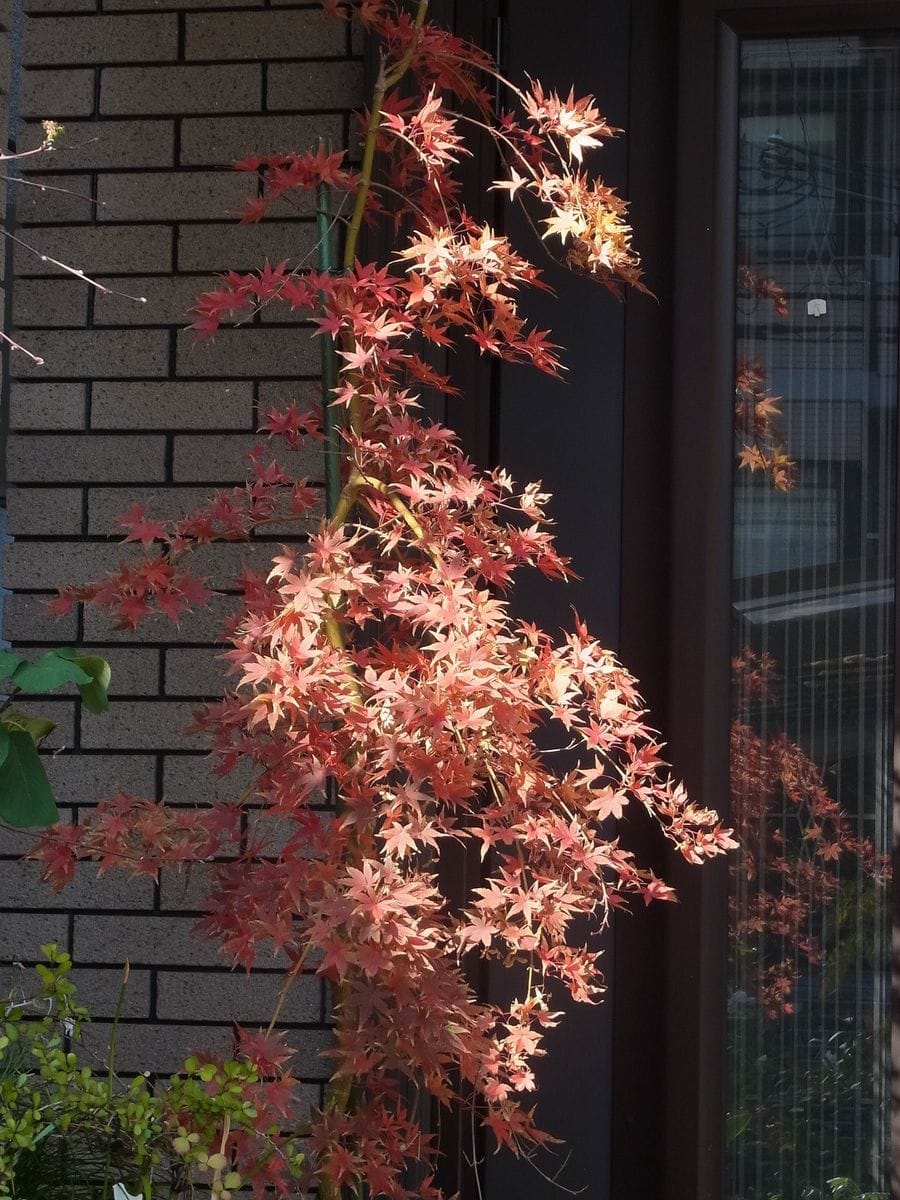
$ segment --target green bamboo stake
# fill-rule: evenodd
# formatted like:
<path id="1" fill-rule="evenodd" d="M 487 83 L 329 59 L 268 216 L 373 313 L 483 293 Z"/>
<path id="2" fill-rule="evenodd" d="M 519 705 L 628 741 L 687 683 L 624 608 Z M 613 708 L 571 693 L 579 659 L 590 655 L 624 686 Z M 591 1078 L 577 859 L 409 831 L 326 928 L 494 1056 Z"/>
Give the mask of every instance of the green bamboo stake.
<path id="1" fill-rule="evenodd" d="M 337 363 L 334 339 L 330 334 L 324 334 L 320 337 L 323 413 L 323 421 L 326 440 L 325 447 L 325 484 L 326 516 L 331 517 L 334 513 L 341 491 L 340 464 L 341 457 L 340 426 L 333 402 L 333 390 L 337 382 Z M 334 259 L 331 228 L 330 188 L 326 183 L 320 183 L 317 194 L 317 222 L 320 269 L 324 274 L 334 270 Z"/>
<path id="2" fill-rule="evenodd" d="M 337 383 L 337 363 L 335 342 L 332 334 L 324 333 L 321 337 L 321 381 L 325 438 L 325 501 L 326 515 L 329 519 L 334 515 L 342 490 L 340 425 L 333 401 L 333 389 Z M 322 273 L 331 273 L 334 269 L 330 191 L 329 185 L 322 182 L 317 191 L 317 225 L 320 269 Z M 341 804 L 334 778 L 328 778 L 325 793 L 337 812 Z"/>

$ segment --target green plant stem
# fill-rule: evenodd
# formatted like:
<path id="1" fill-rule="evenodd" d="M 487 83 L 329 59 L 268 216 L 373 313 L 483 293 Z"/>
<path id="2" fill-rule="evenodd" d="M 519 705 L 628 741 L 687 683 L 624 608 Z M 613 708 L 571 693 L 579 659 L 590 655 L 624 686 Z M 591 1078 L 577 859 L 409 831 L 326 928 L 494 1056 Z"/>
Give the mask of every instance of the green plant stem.
<path id="1" fill-rule="evenodd" d="M 111 1028 L 107 1062 L 107 1106 L 111 1108 L 115 1076 L 115 1059 L 117 1043 L 118 1030 L 124 1003 L 125 992 L 130 972 L 130 964 L 126 959 Z M 107 1137 L 103 1182 L 101 1196 L 105 1199 L 111 1183 L 110 1177 L 111 1161 L 111 1139 Z"/>
<path id="2" fill-rule="evenodd" d="M 320 340 L 321 348 L 323 419 L 326 440 L 325 455 L 325 485 L 326 513 L 329 517 L 334 513 L 341 491 L 340 473 L 341 457 L 340 430 L 334 403 L 333 393 L 337 382 L 337 364 L 334 340 L 330 334 L 323 334 Z M 317 199 L 317 228 L 321 270 L 325 273 L 331 273 L 335 267 L 332 248 L 330 187 L 323 182 L 318 188 Z"/>

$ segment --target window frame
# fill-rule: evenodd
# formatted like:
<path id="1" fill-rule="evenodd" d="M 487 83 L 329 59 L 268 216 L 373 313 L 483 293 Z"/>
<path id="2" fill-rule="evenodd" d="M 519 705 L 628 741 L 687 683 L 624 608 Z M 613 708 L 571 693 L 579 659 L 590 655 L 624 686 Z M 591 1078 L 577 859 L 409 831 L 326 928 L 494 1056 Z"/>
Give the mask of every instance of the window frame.
<path id="1" fill-rule="evenodd" d="M 626 347 L 625 479 L 636 500 L 624 505 L 622 656 L 637 668 L 679 774 L 699 800 L 727 813 L 733 460 L 732 412 L 723 400 L 733 389 L 736 259 L 738 72 L 742 38 L 900 28 L 898 4 L 874 0 L 845 0 L 844 4 L 747 2 L 736 8 L 709 0 L 682 0 L 679 24 L 676 159 L 672 226 L 672 393 L 650 401 L 640 379 L 667 316 L 632 327 Z M 643 1185 L 632 1194 L 653 1194 L 664 1200 L 723 1200 L 723 1124 L 728 865 L 713 861 L 697 872 L 672 860 L 665 864 L 682 902 L 642 930 L 631 920 L 616 944 L 616 1027 L 629 1032 L 617 1040 L 616 1078 L 624 1087 L 615 1099 L 613 1198 L 624 1200 L 635 1163 Z M 900 887 L 893 890 L 892 1135 L 892 1200 L 900 1199 Z M 661 584 L 648 599 L 645 509 L 670 513 L 654 574 Z M 650 623 L 665 629 L 666 661 L 642 671 L 641 632 Z M 649 416 L 655 423 L 651 441 L 668 443 L 668 472 L 650 480 L 640 466 L 646 455 Z M 649 1177 L 640 1159 L 657 1135 L 652 1114 L 662 1114 L 662 1140 Z M 641 1061 L 650 1067 L 635 1084 L 628 1081 L 635 1037 L 643 1038 Z M 895 876 L 900 825 L 900 785 L 894 782 Z M 628 132 L 636 146 L 646 130 L 633 124 Z M 900 715 L 900 681 L 895 668 L 895 714 Z M 661 1103 L 641 1113 L 647 1095 L 661 1097 Z M 895 608 L 895 642 L 900 647 L 900 607 Z M 648 994 L 648 961 L 658 981 Z M 636 209 L 642 205 L 641 191 L 629 191 Z M 895 762 L 900 764 L 900 745 L 895 726 Z"/>

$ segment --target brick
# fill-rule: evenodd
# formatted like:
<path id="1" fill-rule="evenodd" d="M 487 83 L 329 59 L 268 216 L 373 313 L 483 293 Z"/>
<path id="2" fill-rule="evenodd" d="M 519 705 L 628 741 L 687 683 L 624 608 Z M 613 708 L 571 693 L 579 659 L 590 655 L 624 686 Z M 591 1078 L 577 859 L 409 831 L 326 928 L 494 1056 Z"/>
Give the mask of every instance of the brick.
<path id="1" fill-rule="evenodd" d="M 87 748 L 130 749 L 153 749 L 198 745 L 195 739 L 188 738 L 183 731 L 192 720 L 195 705 L 188 703 L 169 701 L 120 700 L 112 705 L 101 721 L 84 723 L 82 731 L 82 745 Z"/>
<path id="2" fill-rule="evenodd" d="M 30 488 L 12 487 L 7 494 L 8 531 L 14 538 L 32 535 L 77 535 L 81 533 L 82 491 L 77 488 Z"/>
<path id="3" fill-rule="evenodd" d="M 206 649 L 171 649 L 166 653 L 165 676 L 165 690 L 167 695 L 175 695 L 214 697 L 222 693 L 227 665 L 223 660 L 221 649 L 214 648 Z"/>
<path id="4" fill-rule="evenodd" d="M 99 216 L 101 220 L 170 220 L 213 219 L 234 217 L 243 202 L 252 191 L 253 180 L 242 174 L 221 170 L 213 171 L 165 171 L 135 174 L 128 173 L 101 175 L 98 179 Z"/>
<path id="5" fill-rule="evenodd" d="M 233 1050 L 233 1034 L 229 1027 L 182 1026 L 175 1024 L 154 1024 L 121 1022 L 118 1027 L 116 1042 L 116 1068 L 121 1073 L 136 1073 L 145 1071 L 157 1074 L 168 1074 L 181 1070 L 187 1057 L 199 1049 L 212 1054 L 228 1055 Z M 87 1026 L 82 1037 L 85 1055 L 105 1061 L 108 1052 L 112 1025 L 96 1022 Z M 123 958 L 128 952 L 128 944 L 122 944 Z"/>
<path id="6" fill-rule="evenodd" d="M 152 909 L 154 901 L 154 883 L 148 876 L 132 879 L 125 873 L 116 871 L 99 874 L 95 864 L 80 864 L 76 866 L 74 879 L 58 893 L 41 881 L 39 863 L 4 863 L 0 868 L 0 908 L 16 908 L 27 896 L 29 907 L 68 910 L 95 909 Z"/>
<path id="7" fill-rule="evenodd" d="M 104 0 L 104 7 L 105 11 L 140 9 L 150 9 L 159 10 L 176 9 L 186 10 L 195 9 L 236 7 L 245 8 L 262 6 L 263 0 Z"/>
<path id="8" fill-rule="evenodd" d="M 97 7 L 97 0 L 25 0 L 24 9 L 25 13 L 50 13 L 54 14 L 67 12 L 84 11 L 94 11 Z"/>
<path id="9" fill-rule="evenodd" d="M 33 179 L 26 175 L 27 182 L 19 186 L 16 196 L 16 215 L 20 225 L 55 223 L 63 222 L 68 223 L 91 220 L 95 209 L 91 196 L 91 176 L 72 174 L 65 175 L 42 174 Z"/>
<path id="10" fill-rule="evenodd" d="M 221 863 L 192 863 L 187 869 L 165 868 L 160 872 L 159 881 L 160 908 L 166 912 L 193 913 L 201 913 L 206 911 L 214 874 Z M 240 853 L 240 848 L 235 845 L 233 849 L 234 854 Z"/>
<path id="11" fill-rule="evenodd" d="M 14 373 L 16 377 L 42 375 L 53 377 L 94 379 L 129 376 L 162 377 L 168 373 L 168 333 L 164 330 L 143 330 L 101 330 L 33 331 L 29 336 L 29 349 L 43 358 L 43 365 L 19 361 Z M 135 480 L 163 477 L 155 473 L 151 475 L 137 475 Z"/>
<path id="12" fill-rule="evenodd" d="M 364 55 L 367 47 L 366 33 L 359 21 L 353 21 L 350 26 L 350 50 L 353 55 L 358 56 Z"/>
<path id="13" fill-rule="evenodd" d="M 298 831 L 296 823 L 285 814 L 274 814 L 264 808 L 248 809 L 246 835 L 247 843 L 262 847 L 266 856 L 282 854 L 289 843 L 297 836 Z M 324 803 L 324 795 L 317 800 Z M 323 818 L 321 812 L 318 817 Z"/>
<path id="14" fill-rule="evenodd" d="M 201 1013 L 204 1020 L 227 1022 L 268 1022 L 274 1010 L 283 981 L 282 974 L 193 973 L 160 971 L 158 975 L 157 1015 L 161 1018 L 177 1020 Z M 315 976 L 305 976 L 298 979 L 288 994 L 281 1012 L 281 1022 L 311 1023 L 319 1021 L 321 1010 L 321 984 Z"/>
<path id="15" fill-rule="evenodd" d="M 106 293 L 98 292 L 95 297 L 94 322 L 96 326 L 119 325 L 149 325 L 186 327 L 192 319 L 189 311 L 200 293 L 218 286 L 214 277 L 170 276 L 147 276 L 101 277 L 100 282 L 112 290 Z M 135 296 L 142 297 L 145 302 L 137 304 L 134 300 Z"/>
<path id="16" fill-rule="evenodd" d="M 34 848 L 36 837 L 36 830 L 14 829 L 10 827 L 0 827 L 0 855 L 7 859 L 18 859 L 27 854 Z M 66 809 L 59 809 L 61 822 L 69 823 L 70 817 Z"/>
<path id="17" fill-rule="evenodd" d="M 99 1020 L 112 1018 L 119 1003 L 119 995 L 122 988 L 122 971 L 115 968 L 91 967 L 74 967 L 69 977 L 78 990 L 78 1003 L 83 1004 L 93 1018 Z M 122 1000 L 121 1018 L 145 1018 L 150 1015 L 150 971 L 130 971 Z M 23 976 L 18 967 L 0 967 L 0 991 L 5 992 L 14 988 L 31 989 L 31 979 Z"/>
<path id="18" fill-rule="evenodd" d="M 163 791 L 168 800 L 198 804 L 210 804 L 234 800 L 246 788 L 254 774 L 253 766 L 246 762 L 238 765 L 226 776 L 216 775 L 213 770 L 216 761 L 206 756 L 173 754 L 165 757 L 163 768 L 164 774 Z"/>
<path id="19" fill-rule="evenodd" d="M 256 270 L 266 258 L 273 262 L 286 260 L 291 264 L 311 260 L 317 241 L 316 227 L 312 222 L 274 221 L 248 226 L 191 225 L 180 228 L 177 246 L 178 269 L 182 271 Z M 271 307 L 284 318 L 289 310 L 285 304 L 272 303 Z"/>
<path id="20" fill-rule="evenodd" d="M 333 1069 L 333 1059 L 325 1055 L 333 1046 L 333 1038 L 327 1030 L 303 1030 L 290 1032 L 286 1038 L 287 1044 L 295 1048 L 296 1054 L 291 1060 L 291 1068 L 294 1075 L 302 1079 L 328 1080 Z"/>
<path id="21" fill-rule="evenodd" d="M 280 551 L 280 541 L 227 544 L 217 543 L 198 547 L 192 554 L 191 566 L 198 575 L 207 579 L 212 588 L 224 590 L 234 590 L 241 575 L 247 568 L 267 576 L 271 569 L 273 559 Z"/>
<path id="22" fill-rule="evenodd" d="M 174 438 L 173 474 L 177 480 L 190 481 L 206 480 L 236 483 L 244 480 L 246 476 L 245 456 L 260 440 L 258 435 L 224 434 L 212 440 L 200 435 L 181 435 Z M 314 442 L 294 452 L 279 452 L 278 457 L 287 470 L 299 477 L 321 478 L 324 470 L 320 443 Z"/>
<path id="23" fill-rule="evenodd" d="M 84 651 L 107 658 L 111 669 L 111 681 L 109 690 L 111 696 L 144 695 L 154 695 L 158 692 L 160 652 L 155 649 L 114 646 L 105 646 Z"/>
<path id="24" fill-rule="evenodd" d="M 10 393 L 10 424 L 12 429 L 79 429 L 85 426 L 85 385 L 77 383 L 31 383 L 13 382 Z"/>
<path id="25" fill-rule="evenodd" d="M 41 255 L 56 259 L 92 275 L 168 271 L 172 261 L 172 232 L 168 227 L 156 225 L 110 227 L 96 226 L 56 226 L 30 232 L 27 239 L 31 250 L 16 245 L 14 267 L 18 276 L 49 275 L 60 276 L 60 268 L 49 261 L 41 261 Z"/>
<path id="26" fill-rule="evenodd" d="M 273 539 L 282 539 L 286 538 L 294 542 L 304 539 L 317 530 L 319 525 L 325 514 L 325 504 L 324 485 L 318 489 L 318 496 L 312 507 L 304 512 L 301 516 L 293 518 L 288 517 L 282 521 L 274 521 L 266 526 L 266 534 Z"/>
<path id="27" fill-rule="evenodd" d="M 267 107 L 271 110 L 290 110 L 294 111 L 356 108 L 363 103 L 363 63 L 351 61 L 330 62 L 272 63 L 267 72 Z"/>
<path id="28" fill-rule="evenodd" d="M 54 644 L 74 640 L 77 628 L 77 616 L 74 610 L 61 619 L 53 615 L 46 608 L 47 595 L 15 594 L 2 598 L 3 636 L 13 642 L 44 642 Z"/>
<path id="29" fill-rule="evenodd" d="M 151 973 L 147 970 L 130 970 L 123 991 L 123 970 L 113 969 L 74 967 L 70 977 L 77 989 L 77 1001 L 86 1007 L 93 1019 L 113 1018 L 122 995 L 120 1016 L 124 1019 L 150 1016 L 150 987 Z"/>
<path id="30" fill-rule="evenodd" d="M 64 914 L 30 913 L 20 915 L 16 920 L 0 920 L 0 961 L 15 961 L 34 962 L 40 958 L 40 944 L 55 943 L 65 950 L 68 942 L 68 917 Z"/>
<path id="31" fill-rule="evenodd" d="M 211 939 L 196 934 L 196 919 L 192 917 L 153 916 L 76 915 L 73 944 L 75 961 L 87 964 L 105 963 L 118 964 L 127 956 L 135 967 L 163 964 L 170 966 L 221 965 L 223 960 Z"/>
<path id="32" fill-rule="evenodd" d="M 88 317 L 88 287 L 80 281 L 68 278 L 40 279 L 17 279 L 13 292 L 13 323 L 19 330 L 31 327 L 59 327 L 86 326 Z"/>
<path id="33" fill-rule="evenodd" d="M 144 114 L 150 115 L 242 112 L 260 109 L 262 94 L 262 70 L 259 64 L 193 67 L 180 64 L 171 67 L 106 68 L 101 75 L 100 110 L 103 114 L 131 115 Z"/>
<path id="34" fill-rule="evenodd" d="M 29 159 L 29 173 L 67 170 L 80 171 L 121 167 L 124 163 L 133 170 L 142 167 L 172 167 L 174 163 L 174 124 L 172 120 L 118 120 L 106 122 L 67 122 L 62 140 L 52 152 Z M 41 144 L 44 136 L 40 124 L 26 124 L 23 130 L 21 144 L 24 150 Z"/>
<path id="35" fill-rule="evenodd" d="M 261 410 L 271 406 L 279 407 L 294 403 L 307 406 L 321 405 L 322 397 L 321 385 L 319 381 L 274 380 L 263 380 L 258 385 L 259 406 Z"/>
<path id="36" fill-rule="evenodd" d="M 244 571 L 248 569 L 266 576 L 270 572 L 274 558 L 279 555 L 284 536 L 268 541 L 255 541 L 250 543 L 224 544 L 201 546 L 193 552 L 192 565 L 197 574 L 205 578 L 212 588 L 224 591 L 233 591 L 237 589 L 237 582 Z M 306 535 L 306 529 L 294 527 L 289 532 L 295 542 Z"/>
<path id="37" fill-rule="evenodd" d="M 268 116 L 249 117 L 187 118 L 182 123 L 180 162 L 185 165 L 215 165 L 229 163 L 253 153 L 269 153 L 297 151 L 325 140 L 337 147 L 343 144 L 343 122 L 340 117 Z"/>
<path id="38" fill-rule="evenodd" d="M 4 582 L 9 588 L 30 589 L 55 589 L 70 583 L 85 583 L 97 578 L 114 568 L 120 555 L 120 548 L 114 543 L 52 542 L 17 541 L 7 548 L 5 561 Z"/>
<path id="39" fill-rule="evenodd" d="M 16 708 L 29 715 L 49 718 L 57 727 L 42 741 L 42 750 L 56 751 L 64 747 L 72 747 L 75 739 L 75 701 L 41 697 L 34 700 L 16 702 Z M 39 652 L 34 652 L 36 658 Z M 28 656 L 33 657 L 30 651 Z"/>
<path id="40" fill-rule="evenodd" d="M 44 482 L 146 481 L 164 479 L 165 440 L 162 436 L 112 435 L 92 434 L 75 438 L 51 434 L 46 436 L 18 434 L 10 437 L 8 453 L 8 474 L 13 481 Z"/>
<path id="41" fill-rule="evenodd" d="M 156 762 L 154 756 L 133 754 L 78 754 L 68 753 L 54 756 L 46 765 L 58 801 L 78 805 L 92 805 L 118 791 L 150 798 L 154 798 Z"/>
<path id="42" fill-rule="evenodd" d="M 177 54 L 178 31 L 176 14 L 151 15 L 83 16 L 54 15 L 53 19 L 31 18 L 26 21 L 22 62 L 27 66 L 64 64 L 175 61 Z"/>
<path id="43" fill-rule="evenodd" d="M 341 57 L 345 50 L 345 30 L 342 24 L 325 20 L 321 11 L 309 9 L 286 12 L 265 11 L 249 13 L 188 14 L 186 21 L 186 58 L 191 59 L 273 59 L 333 56 Z"/>
<path id="44" fill-rule="evenodd" d="M 208 429 L 215 430 L 248 428 L 252 424 L 253 406 L 252 384 L 244 381 L 161 382 L 155 383 L 136 383 L 98 382 L 93 389 L 91 420 L 92 428 L 179 429 Z M 195 503 L 192 496 L 187 502 L 188 509 Z"/>
<path id="45" fill-rule="evenodd" d="M 305 332 L 290 328 L 242 328 L 220 330 L 214 342 L 199 345 L 186 337 L 179 338 L 177 353 L 177 374 L 181 376 L 214 376 L 256 378 L 267 376 L 294 378 L 298 375 L 316 375 L 319 368 L 319 347 Z"/>
<path id="46" fill-rule="evenodd" d="M 212 644 L 222 638 L 225 623 L 236 607 L 237 599 L 229 596 L 213 596 L 205 606 L 183 615 L 178 626 L 161 616 L 152 617 L 142 622 L 137 631 L 116 629 L 110 617 L 94 606 L 86 606 L 84 616 L 85 636 L 87 640 L 101 642 L 157 643 L 172 644 L 204 642 Z"/>
<path id="47" fill-rule="evenodd" d="M 21 116 L 28 117 L 62 119 L 73 117 L 91 117 L 94 112 L 94 71 L 90 69 L 66 70 L 32 70 L 23 72 L 21 99 Z"/>
<path id="48" fill-rule="evenodd" d="M 88 532 L 92 534 L 109 535 L 115 526 L 117 517 L 127 510 L 132 503 L 142 504 L 153 517 L 165 520 L 175 519 L 209 502 L 210 488 L 162 487 L 93 487 L 88 492 Z"/>

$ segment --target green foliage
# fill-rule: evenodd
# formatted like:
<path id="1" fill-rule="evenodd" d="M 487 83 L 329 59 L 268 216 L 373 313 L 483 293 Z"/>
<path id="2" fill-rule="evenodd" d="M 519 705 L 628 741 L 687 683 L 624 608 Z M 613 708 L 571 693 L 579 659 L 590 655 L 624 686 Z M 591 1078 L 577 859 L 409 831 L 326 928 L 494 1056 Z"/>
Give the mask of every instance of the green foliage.
<path id="1" fill-rule="evenodd" d="M 154 1085 L 144 1073 L 124 1082 L 115 1072 L 115 1023 L 108 1058 L 97 1070 L 86 1063 L 80 1036 L 90 1017 L 77 1002 L 75 988 L 70 979 L 71 959 L 54 945 L 41 947 L 45 960 L 35 968 L 39 985 L 30 996 L 9 997 L 2 1002 L 0 1045 L 0 1199 L 13 1200 L 112 1200 L 116 1183 L 143 1200 L 163 1200 L 193 1193 L 193 1181 L 202 1182 L 215 1200 L 227 1200 L 246 1180 L 234 1167 L 230 1136 L 247 1134 L 258 1140 L 258 1164 L 265 1165 L 267 1140 L 277 1137 L 277 1128 L 260 1129 L 260 1114 L 253 1098 L 261 1077 L 255 1064 L 245 1059 L 212 1063 L 189 1057 L 182 1072 Z M 282 1148 L 294 1175 L 299 1175 L 304 1158 L 294 1142 Z"/>
<path id="2" fill-rule="evenodd" d="M 46 653 L 34 663 L 24 662 L 20 663 L 13 672 L 12 678 L 19 691 L 29 694 L 50 692 L 67 683 L 82 685 L 90 682 L 90 677 L 75 661 L 74 652 L 54 650 Z"/>
<path id="3" fill-rule="evenodd" d="M 35 744 L 28 732 L 0 725 L 0 811 L 5 822 L 17 827 L 44 827 L 58 821 L 58 813 L 52 791 Z"/>
<path id="4" fill-rule="evenodd" d="M 800 1195 L 800 1200 L 891 1200 L 886 1192 L 862 1191 L 856 1182 L 846 1177 L 836 1177 L 826 1181 L 827 1192 L 817 1188 L 805 1188 Z M 784 1200 L 780 1194 L 771 1194 L 765 1200 Z"/>
<path id="5" fill-rule="evenodd" d="M 33 663 L 12 651 L 0 651 L 0 679 L 10 680 L 6 702 L 0 710 L 0 820 L 19 828 L 41 828 L 54 824 L 59 816 L 51 787 L 38 751 L 39 744 L 55 729 L 54 722 L 48 718 L 30 716 L 9 707 L 13 695 L 45 694 L 72 683 L 77 686 L 84 705 L 90 712 L 100 714 L 108 709 L 108 691 L 111 675 L 109 664 L 98 656 L 81 654 L 72 648 L 59 648 L 46 652 Z"/>

